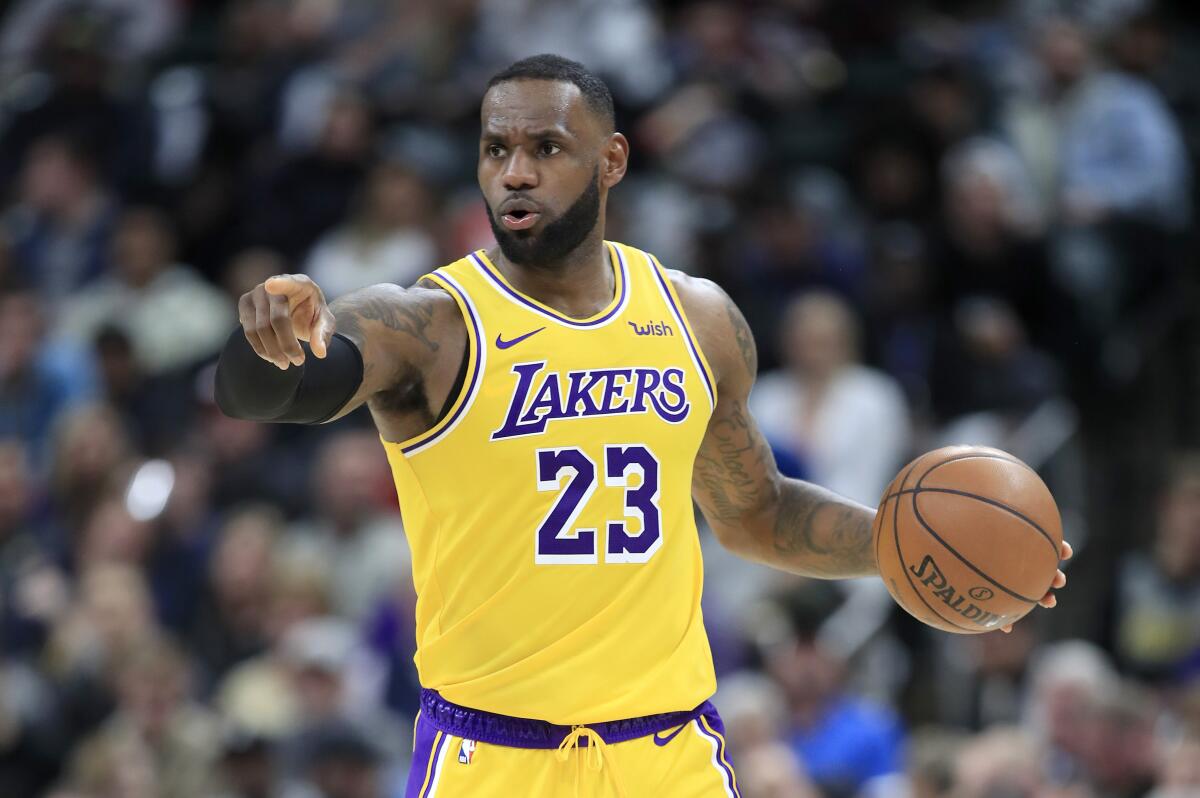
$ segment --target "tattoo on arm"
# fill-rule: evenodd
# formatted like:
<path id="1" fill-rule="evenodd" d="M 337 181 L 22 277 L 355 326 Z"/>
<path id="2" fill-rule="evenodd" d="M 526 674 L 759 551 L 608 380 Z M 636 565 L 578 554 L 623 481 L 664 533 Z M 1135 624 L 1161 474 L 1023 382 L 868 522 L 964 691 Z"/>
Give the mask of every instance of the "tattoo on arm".
<path id="1" fill-rule="evenodd" d="M 411 293 L 401 302 L 395 297 L 366 294 L 359 292 L 337 300 L 329 306 L 335 316 L 338 331 L 346 335 L 361 346 L 366 339 L 362 324 L 365 321 L 376 321 L 393 331 L 406 334 L 424 346 L 431 352 L 437 352 L 439 343 L 429 337 L 428 331 L 433 319 L 433 304 Z"/>
<path id="2" fill-rule="evenodd" d="M 690 309 L 707 320 L 701 339 L 718 375 L 718 403 L 695 461 L 692 491 L 718 539 L 740 555 L 792 572 L 819 578 L 847 578 L 878 573 L 873 552 L 872 510 L 810 483 L 784 478 L 779 472 L 770 447 L 748 409 L 748 399 L 759 365 L 753 335 L 740 309 L 716 285 L 707 290 L 701 285 Z"/>
<path id="3" fill-rule="evenodd" d="M 769 446 L 753 426 L 753 422 L 741 400 L 732 400 L 730 411 L 713 420 L 704 443 L 698 454 L 695 474 L 703 489 L 715 517 L 709 520 L 735 523 L 745 514 L 763 506 L 767 501 L 771 482 L 758 476 L 765 470 L 768 474 L 776 469 Z"/>
<path id="4" fill-rule="evenodd" d="M 757 373 L 758 364 L 757 351 L 752 333 L 744 316 L 731 299 L 726 298 L 726 309 L 743 362 L 752 379 Z"/>
<path id="5" fill-rule="evenodd" d="M 773 527 L 773 549 L 782 559 L 802 564 L 805 571 L 815 576 L 838 578 L 873 574 L 877 572 L 873 549 L 873 531 L 870 511 L 819 487 L 794 480 L 785 480 Z"/>

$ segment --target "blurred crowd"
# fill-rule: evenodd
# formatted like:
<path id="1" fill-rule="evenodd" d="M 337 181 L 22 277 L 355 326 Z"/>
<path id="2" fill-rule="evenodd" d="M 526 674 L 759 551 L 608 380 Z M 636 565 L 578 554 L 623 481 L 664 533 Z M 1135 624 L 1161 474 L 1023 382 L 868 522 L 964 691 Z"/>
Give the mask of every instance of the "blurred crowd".
<path id="1" fill-rule="evenodd" d="M 1037 611 L 1010 634 L 960 638 L 928 630 L 896 608 L 878 580 L 814 583 L 737 561 L 702 531 L 708 574 L 704 605 L 721 681 L 718 695 L 743 798 L 1179 798 L 1200 795 L 1200 314 L 1196 300 L 1196 156 L 1200 140 L 1200 9 L 1185 0 L 385 0 L 11 0 L 0 21 L 0 796 L 15 798 L 389 798 L 403 794 L 416 701 L 409 555 L 384 454 L 363 412 L 326 427 L 265 426 L 228 419 L 212 403 L 213 356 L 235 324 L 235 298 L 272 273 L 308 272 L 332 298 L 370 282 L 404 283 L 491 241 L 474 175 L 480 93 L 489 75 L 521 56 L 550 50 L 583 61 L 608 80 L 634 153 L 628 178 L 611 194 L 608 236 L 656 252 L 665 264 L 720 281 L 746 312 L 761 349 L 763 372 L 751 403 L 784 471 L 870 504 L 911 455 L 952 441 L 1002 446 L 1036 467 L 1055 493 L 1077 554 L 1055 611 Z"/>

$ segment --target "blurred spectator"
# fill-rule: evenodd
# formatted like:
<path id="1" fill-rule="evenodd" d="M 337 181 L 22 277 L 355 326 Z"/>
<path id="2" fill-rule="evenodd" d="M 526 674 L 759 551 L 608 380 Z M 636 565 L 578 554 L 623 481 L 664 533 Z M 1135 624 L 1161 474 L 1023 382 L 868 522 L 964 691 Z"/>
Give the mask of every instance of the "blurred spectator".
<path id="1" fill-rule="evenodd" d="M 413 171 L 400 164 L 386 162 L 375 166 L 368 176 L 357 210 L 347 223 L 322 237 L 314 247 L 305 268 L 306 273 L 321 286 L 327 298 L 332 299 L 359 288 L 376 283 L 392 283 L 407 287 L 415 283 L 419 277 L 436 267 L 437 249 L 429 230 L 436 210 L 432 189 Z"/>
<path id="2" fill-rule="evenodd" d="M 94 344 L 95 359 L 103 399 L 121 416 L 122 422 L 142 452 L 149 455 L 162 454 L 177 442 L 180 432 L 188 426 L 193 405 L 190 389 L 191 385 L 186 375 L 174 374 L 149 375 L 138 359 L 130 334 L 115 323 L 106 323 L 95 333 Z"/>
<path id="3" fill-rule="evenodd" d="M 272 740 L 228 723 L 222 734 L 220 750 L 220 774 L 222 789 L 218 794 L 218 798 L 274 798 L 286 795 L 283 789 L 277 788 L 276 764 L 274 760 L 275 748 Z"/>
<path id="4" fill-rule="evenodd" d="M 401 721 L 379 705 L 377 664 L 356 638 L 354 628 L 338 618 L 311 617 L 291 625 L 278 641 L 273 650 L 234 669 L 220 690 L 225 711 L 249 730 L 279 739 L 282 771 L 291 777 L 299 777 L 306 771 L 312 737 L 330 724 L 349 725 L 368 735 L 396 768 L 406 762 L 411 745 L 404 745 L 410 735 Z"/>
<path id="5" fill-rule="evenodd" d="M 83 400 L 91 397 L 95 389 L 93 372 L 82 352 L 72 346 L 48 342 L 45 335 L 45 307 L 38 294 L 20 288 L 0 292 L 0 435 L 21 437 L 39 464 L 45 460 L 51 431 L 56 420 Z"/>
<path id="6" fill-rule="evenodd" d="M 338 613 L 354 619 L 362 619 L 377 600 L 391 593 L 393 586 L 411 578 L 408 548 L 398 514 L 395 510 L 388 466 L 377 436 L 371 432 L 347 430 L 330 437 L 319 450 L 313 471 L 312 488 L 316 501 L 314 517 L 296 523 L 288 532 L 287 545 L 295 549 L 308 550 L 313 558 L 327 564 L 330 575 L 334 605 Z"/>
<path id="7" fill-rule="evenodd" d="M 1036 50 L 1044 74 L 1038 94 L 1015 99 L 1005 112 L 1005 126 L 1032 172 L 1040 177 L 1040 188 L 1048 207 L 1057 208 L 1069 224 L 1094 224 L 1116 215 L 1135 217 L 1174 229 L 1189 219 L 1189 171 L 1178 127 L 1155 88 L 1134 76 L 1105 70 L 1097 63 L 1090 35 L 1080 22 L 1062 16 L 1041 21 L 1036 27 Z"/>
<path id="8" fill-rule="evenodd" d="M 943 167 L 946 186 L 944 204 L 945 234 L 938 253 L 939 281 L 943 288 L 941 305 L 952 312 L 959 302 L 978 297 L 988 297 L 1008 303 L 1025 322 L 1044 335 L 1050 326 L 1062 324 L 1063 306 L 1055 302 L 1046 256 L 1038 236 L 1043 226 L 1042 212 L 1020 161 L 1004 144 L 986 139 L 973 139 L 948 154 Z"/>
<path id="9" fill-rule="evenodd" d="M 1130 553 L 1122 562 L 1114 596 L 1116 613 L 1114 635 L 1119 656 L 1125 665 L 1144 677 L 1182 681 L 1196 676 L 1200 667 L 1200 453 L 1184 452 L 1174 457 L 1151 517 L 1154 535 L 1150 551 Z"/>
<path id="10" fill-rule="evenodd" d="M 270 578 L 273 551 L 282 528 L 282 520 L 274 509 L 268 506 L 251 506 L 231 515 L 223 526 L 208 569 L 208 580 L 202 601 L 189 638 L 209 680 L 216 682 L 234 665 L 264 651 L 269 642 Z"/>
<path id="11" fill-rule="evenodd" d="M 843 180 L 819 170 L 813 170 L 785 183 L 768 177 L 755 190 L 756 197 L 749 210 L 744 239 L 735 240 L 732 256 L 717 277 L 739 301 L 739 305 L 757 335 L 762 363 L 787 361 L 774 332 L 782 326 L 790 302 L 800 293 L 816 289 L 831 290 L 854 302 L 865 294 L 866 259 L 855 211 Z"/>
<path id="12" fill-rule="evenodd" d="M 1117 674 L 1103 652 L 1094 645 L 1080 641 L 1068 641 L 1045 647 L 1035 663 L 1031 675 L 1032 690 L 1029 696 L 1025 725 L 1045 758 L 1049 783 L 1059 786 L 1079 785 L 1086 774 L 1090 728 L 1095 708 L 1104 697 L 1120 687 Z"/>
<path id="13" fill-rule="evenodd" d="M 742 798 L 820 798 L 821 794 L 812 784 L 801 764 L 787 746 L 775 742 L 747 750 L 737 759 L 738 791 Z"/>
<path id="14" fill-rule="evenodd" d="M 179 9 L 167 0 L 91 0 L 89 10 L 101 16 L 113 26 L 107 41 L 113 55 L 126 61 L 137 61 L 155 53 L 169 41 L 179 21 Z M 9 63 L 15 60 L 26 60 L 33 56 L 47 29 L 61 15 L 79 5 L 71 0 L 18 0 L 10 9 L 0 36 L 0 58 Z"/>
<path id="15" fill-rule="evenodd" d="M 141 574 L 125 565 L 111 563 L 92 566 L 80 572 L 76 579 L 75 603 L 64 608 L 58 615 L 52 635 L 45 650 L 45 666 L 62 703 L 63 723 L 68 745 L 73 744 L 96 728 L 112 711 L 114 698 L 111 686 L 115 665 L 122 656 L 134 650 L 157 633 L 150 596 Z"/>
<path id="16" fill-rule="evenodd" d="M 134 345 L 137 365 L 153 376 L 188 367 L 219 350 L 236 319 L 233 307 L 226 297 L 187 267 L 174 262 L 174 236 L 168 219 L 159 211 L 144 207 L 127 210 L 121 217 L 113 242 L 113 272 L 65 307 L 61 323 L 62 333 L 78 341 L 91 341 L 102 327 L 113 324 L 126 332 Z"/>
<path id="17" fill-rule="evenodd" d="M 1161 747 L 1159 774 L 1156 789 L 1149 793 L 1149 798 L 1185 798 L 1200 792 L 1200 741 L 1194 730 L 1189 730 L 1178 739 L 1168 742 Z"/>
<path id="18" fill-rule="evenodd" d="M 94 736 L 84 742 L 75 755 L 71 769 L 73 782 L 82 790 L 136 798 L 160 796 L 175 798 L 209 798 L 215 791 L 213 766 L 217 757 L 218 729 L 215 719 L 205 710 L 190 701 L 188 663 L 182 651 L 164 639 L 149 639 L 123 652 L 114 673 L 118 697 L 117 710 Z"/>
<path id="19" fill-rule="evenodd" d="M 0 792 L 7 796 L 42 795 L 43 791 L 56 776 L 69 741 L 62 728 L 57 698 L 43 675 L 28 663 L 7 656 L 0 659 Z"/>
<path id="20" fill-rule="evenodd" d="M 222 278 L 222 284 L 227 294 L 233 302 L 237 302 L 243 294 L 247 293 L 271 276 L 288 272 L 287 264 L 280 254 L 267 248 L 257 247 L 245 250 L 234 256 L 226 266 Z"/>
<path id="21" fill-rule="evenodd" d="M 1006 302 L 986 297 L 976 297 L 956 305 L 941 334 L 933 366 L 934 411 L 943 421 L 952 421 L 959 417 L 976 414 L 1008 423 L 1016 423 L 1043 403 L 1060 395 L 1061 377 L 1057 364 L 1045 353 L 1030 344 L 1026 328 L 1021 319 Z M 979 441 L 978 434 L 960 434 L 957 439 Z"/>
<path id="22" fill-rule="evenodd" d="M 52 542 L 64 557 L 99 502 L 120 488 L 118 482 L 130 466 L 131 444 L 117 414 L 107 405 L 91 404 L 81 406 L 59 418 L 54 437 L 49 489 L 53 505 L 54 538 Z"/>
<path id="23" fill-rule="evenodd" d="M 1014 728 L 1001 726 L 989 730 L 965 745 L 959 755 L 954 770 L 954 786 L 952 794 L 957 798 L 991 798 L 1002 795 L 1006 798 L 1036 798 L 1044 794 L 1046 783 L 1044 773 L 1039 763 L 1039 752 L 1033 741 Z"/>
<path id="24" fill-rule="evenodd" d="M 781 606 L 790 627 L 787 633 L 765 651 L 766 670 L 776 679 L 786 696 L 790 719 L 786 740 L 826 796 L 852 796 L 904 773 L 905 732 L 898 718 L 886 709 L 846 692 L 843 685 L 846 663 L 817 638 L 817 631 L 837 602 L 822 583 L 806 583 L 784 596 Z"/>
<path id="25" fill-rule="evenodd" d="M 1153 785 L 1158 765 L 1155 735 L 1155 726 L 1158 720 L 1158 709 L 1153 696 L 1132 684 L 1124 683 L 1114 690 L 1102 694 L 1094 704 L 1085 727 L 1084 758 L 1092 787 L 1098 795 L 1125 798 L 1145 795 Z"/>
<path id="26" fill-rule="evenodd" d="M 513 61 L 541 52 L 568 53 L 612 81 L 612 90 L 619 99 L 637 105 L 658 95 L 671 77 L 660 48 L 659 17 L 647 0 L 550 0 L 481 0 L 478 4 L 478 18 L 475 30 L 475 43 L 486 55 L 489 67 L 499 68 Z"/>
<path id="27" fill-rule="evenodd" d="M 0 440 L 0 650 L 11 657 L 41 646 L 46 625 L 66 600 L 67 585 L 55 567 L 44 543 L 44 530 L 40 529 L 34 516 L 35 482 L 26 447 L 19 440 Z"/>
<path id="28" fill-rule="evenodd" d="M 310 785 L 317 795 L 327 798 L 382 798 L 386 795 L 384 775 L 381 771 L 385 758 L 378 742 L 353 725 L 341 723 L 330 723 L 318 727 L 309 732 L 303 741 L 304 759 L 307 778 L 301 783 Z"/>
<path id="29" fill-rule="evenodd" d="M 1014 725 L 1021 721 L 1029 699 L 1029 664 L 1040 640 L 1035 618 L 1016 626 L 1010 634 L 965 636 L 936 641 L 936 703 L 939 721 L 955 727 L 981 730 L 993 726 Z"/>
<path id="30" fill-rule="evenodd" d="M 905 397 L 892 378 L 860 364 L 858 324 L 846 303 L 832 294 L 813 292 L 794 301 L 786 312 L 782 333 L 786 369 L 761 375 L 751 396 L 750 407 L 771 445 L 804 464 L 815 482 L 863 503 L 876 505 L 881 492 L 908 454 L 910 429 Z"/>
<path id="31" fill-rule="evenodd" d="M 372 109 L 358 93 L 346 89 L 329 102 L 321 133 L 313 149 L 285 161 L 254 180 L 243 211 L 249 215 L 251 235 L 254 240 L 268 244 L 290 258 L 300 257 L 321 234 L 333 227 L 344 217 L 365 176 L 375 144 L 375 122 Z"/>
<path id="32" fill-rule="evenodd" d="M 20 180 L 19 202 L 8 211 L 3 220 L 18 270 L 36 288 L 43 299 L 54 309 L 70 295 L 100 276 L 107 267 L 109 240 L 115 226 L 116 202 L 103 182 L 90 144 L 78 133 L 47 135 L 33 144 L 24 163 Z"/>
<path id="33" fill-rule="evenodd" d="M 937 727 L 917 729 L 912 736 L 908 768 L 910 790 L 912 798 L 945 798 L 952 795 L 955 777 L 955 766 L 962 748 L 968 739 L 963 733 Z"/>

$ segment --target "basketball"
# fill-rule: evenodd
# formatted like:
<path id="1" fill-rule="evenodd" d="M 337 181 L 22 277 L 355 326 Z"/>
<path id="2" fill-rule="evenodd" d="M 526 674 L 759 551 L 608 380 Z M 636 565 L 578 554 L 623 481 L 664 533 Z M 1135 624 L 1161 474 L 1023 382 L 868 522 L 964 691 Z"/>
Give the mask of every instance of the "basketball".
<path id="1" fill-rule="evenodd" d="M 952 446 L 926 453 L 905 467 L 883 494 L 874 526 L 874 546 L 879 570 L 890 593 L 906 611 L 924 623 L 947 632 L 967 634 L 987 633 L 1022 618 L 1046 594 L 1056 573 L 1063 536 L 1059 511 L 1049 490 L 1034 470 L 1007 452 L 984 447 Z"/>

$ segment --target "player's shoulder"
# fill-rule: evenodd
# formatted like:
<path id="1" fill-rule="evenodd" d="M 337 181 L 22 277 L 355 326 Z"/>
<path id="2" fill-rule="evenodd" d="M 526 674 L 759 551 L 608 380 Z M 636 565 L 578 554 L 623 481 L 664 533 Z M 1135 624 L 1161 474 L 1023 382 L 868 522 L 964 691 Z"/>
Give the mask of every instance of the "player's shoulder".
<path id="1" fill-rule="evenodd" d="M 756 368 L 756 358 L 752 336 L 743 315 L 727 292 L 715 281 L 672 269 L 663 269 L 678 297 L 699 344 L 720 382 L 725 375 L 741 374 L 743 365 L 749 368 L 752 375 Z"/>
<path id="2" fill-rule="evenodd" d="M 692 275 L 677 269 L 663 269 L 664 273 L 679 297 L 689 315 L 724 314 L 732 301 L 729 296 L 720 285 L 710 279 Z"/>

